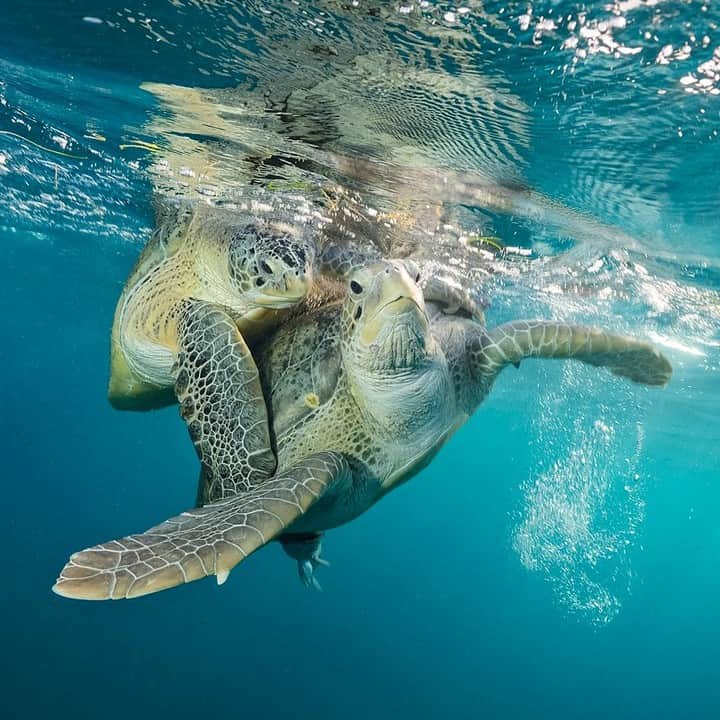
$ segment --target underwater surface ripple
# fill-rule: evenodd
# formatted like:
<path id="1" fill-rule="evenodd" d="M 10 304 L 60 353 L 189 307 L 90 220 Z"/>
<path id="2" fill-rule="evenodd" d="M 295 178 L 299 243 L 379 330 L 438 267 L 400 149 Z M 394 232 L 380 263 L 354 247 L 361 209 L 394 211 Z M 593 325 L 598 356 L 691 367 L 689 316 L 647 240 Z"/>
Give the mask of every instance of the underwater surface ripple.
<path id="1" fill-rule="evenodd" d="M 720 491 L 720 240 L 720 6 L 701 1 L 539 2 L 213 2 L 196 0 L 103 2 L 35 0 L 5 8 L 0 34 L 0 224 L 8 283 L 0 301 L 5 328 L 6 408 L 2 423 L 6 464 L 3 662 L 8 717 L 371 717 L 713 718 L 719 715 Z M 248 560 L 221 589 L 208 581 L 128 603 L 74 603 L 52 595 L 49 588 L 69 550 L 155 524 L 193 498 L 198 462 L 174 409 L 139 415 L 113 412 L 106 400 L 108 333 L 117 296 L 153 225 L 153 207 L 158 197 L 186 197 L 210 203 L 288 210 L 321 224 L 328 207 L 347 216 L 347 229 L 388 254 L 408 254 L 459 268 L 489 302 L 489 324 L 528 316 L 589 323 L 649 338 L 671 358 L 675 375 L 666 391 L 647 391 L 585 366 L 529 362 L 504 372 L 487 402 L 420 476 L 356 522 L 328 533 L 322 595 L 305 592 L 275 546 Z M 510 249 L 492 254 L 481 238 L 497 239 Z"/>

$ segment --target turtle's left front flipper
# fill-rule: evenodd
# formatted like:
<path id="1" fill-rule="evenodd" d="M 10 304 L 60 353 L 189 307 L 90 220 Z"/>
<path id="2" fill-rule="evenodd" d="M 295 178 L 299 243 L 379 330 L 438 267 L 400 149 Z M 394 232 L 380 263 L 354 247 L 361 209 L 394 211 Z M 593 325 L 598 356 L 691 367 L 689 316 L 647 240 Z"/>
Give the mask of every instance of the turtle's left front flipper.
<path id="1" fill-rule="evenodd" d="M 343 492 L 352 478 L 346 459 L 337 453 L 323 452 L 311 456 L 247 492 L 181 514 L 143 533 L 104 543 L 74 554 L 63 569 L 53 589 L 57 594 L 71 598 L 94 600 L 132 598 L 156 592 L 215 574 L 219 584 L 224 582 L 232 568 L 260 547 L 279 535 L 321 498 L 335 491 Z"/>
<path id="2" fill-rule="evenodd" d="M 592 327 L 572 325 L 549 321 L 514 321 L 473 337 L 469 348 L 474 369 L 480 376 L 493 377 L 508 364 L 518 365 L 522 359 L 530 357 L 545 358 L 574 359 L 595 366 L 608 368 L 612 373 L 642 384 L 653 386 L 664 386 L 669 382 L 672 372 L 672 367 L 666 357 L 650 343 L 627 336 L 617 335 Z"/>

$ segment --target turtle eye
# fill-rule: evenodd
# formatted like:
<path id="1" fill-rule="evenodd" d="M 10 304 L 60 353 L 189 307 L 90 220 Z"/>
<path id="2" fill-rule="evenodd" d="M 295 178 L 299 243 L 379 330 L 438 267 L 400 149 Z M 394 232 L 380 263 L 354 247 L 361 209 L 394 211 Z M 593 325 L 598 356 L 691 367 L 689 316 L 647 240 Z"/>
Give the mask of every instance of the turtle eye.
<path id="1" fill-rule="evenodd" d="M 350 283 L 350 288 L 353 293 L 357 295 L 361 294 L 363 291 L 363 287 L 358 283 L 354 280 L 353 279 Z"/>
<path id="2" fill-rule="evenodd" d="M 260 260 L 259 263 L 259 267 L 262 272 L 269 275 L 273 273 L 271 266 L 264 260 Z"/>

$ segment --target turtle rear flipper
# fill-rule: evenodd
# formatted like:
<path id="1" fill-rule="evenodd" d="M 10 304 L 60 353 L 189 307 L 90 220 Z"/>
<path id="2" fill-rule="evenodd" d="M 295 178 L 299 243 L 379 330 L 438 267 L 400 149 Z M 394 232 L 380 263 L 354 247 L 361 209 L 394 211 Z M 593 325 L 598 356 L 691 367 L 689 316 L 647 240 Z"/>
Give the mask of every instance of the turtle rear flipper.
<path id="1" fill-rule="evenodd" d="M 251 490 L 206 506 L 187 511 L 160 524 L 141 534 L 132 535 L 92 547 L 72 555 L 52 589 L 59 595 L 77 599 L 98 600 L 132 598 L 156 592 L 212 575 L 222 584 L 232 568 L 256 550 L 280 534 L 330 490 L 341 491 L 351 477 L 347 461 L 337 453 L 326 452 L 313 455 Z"/>
<path id="2" fill-rule="evenodd" d="M 514 321 L 500 326 L 475 338 L 470 349 L 478 372 L 482 375 L 493 376 L 508 364 L 518 365 L 526 357 L 573 359 L 595 366 L 608 368 L 612 373 L 629 379 L 637 383 L 653 386 L 664 386 L 669 382 L 673 369 L 666 357 L 650 343 L 630 337 L 612 334 L 597 328 L 546 321 Z"/>

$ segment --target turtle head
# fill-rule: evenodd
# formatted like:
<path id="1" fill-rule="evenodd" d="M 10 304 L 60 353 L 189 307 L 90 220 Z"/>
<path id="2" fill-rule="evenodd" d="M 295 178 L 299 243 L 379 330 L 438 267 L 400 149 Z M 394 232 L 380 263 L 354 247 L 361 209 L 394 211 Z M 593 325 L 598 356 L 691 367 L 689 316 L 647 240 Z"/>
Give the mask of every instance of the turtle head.
<path id="1" fill-rule="evenodd" d="M 251 223 L 235 231 L 231 237 L 228 259 L 230 277 L 238 290 L 253 306 L 277 309 L 291 307 L 301 301 L 306 295 L 312 283 L 312 271 L 314 260 L 314 248 L 310 242 L 294 234 L 290 228 L 259 223 Z"/>
<path id="2" fill-rule="evenodd" d="M 422 292 L 418 284 L 419 277 L 411 277 L 403 264 L 390 261 L 382 261 L 355 270 L 349 277 L 347 293 L 343 308 L 343 360 L 354 377 L 381 381 L 395 377 L 413 375 L 428 357 L 429 324 Z"/>

